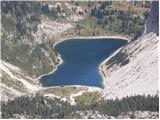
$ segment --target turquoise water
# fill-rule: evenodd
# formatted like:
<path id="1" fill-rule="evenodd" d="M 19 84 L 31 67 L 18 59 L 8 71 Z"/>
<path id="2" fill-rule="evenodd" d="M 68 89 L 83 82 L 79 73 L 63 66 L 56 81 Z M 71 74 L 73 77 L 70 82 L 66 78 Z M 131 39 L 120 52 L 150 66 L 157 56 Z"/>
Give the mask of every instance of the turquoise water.
<path id="1" fill-rule="evenodd" d="M 59 66 L 57 70 L 52 74 L 44 76 L 40 80 L 44 87 L 45 86 L 54 86 L 73 85 L 82 85 L 89 86 L 102 87 L 102 79 L 99 73 L 98 67 L 100 63 L 104 60 L 116 50 L 122 46 L 125 45 L 126 41 L 125 40 L 115 39 L 96 39 L 92 40 L 86 39 L 70 39 L 72 40 L 67 40 L 60 43 L 55 46 L 55 50 L 60 54 L 64 62 L 63 64 Z"/>

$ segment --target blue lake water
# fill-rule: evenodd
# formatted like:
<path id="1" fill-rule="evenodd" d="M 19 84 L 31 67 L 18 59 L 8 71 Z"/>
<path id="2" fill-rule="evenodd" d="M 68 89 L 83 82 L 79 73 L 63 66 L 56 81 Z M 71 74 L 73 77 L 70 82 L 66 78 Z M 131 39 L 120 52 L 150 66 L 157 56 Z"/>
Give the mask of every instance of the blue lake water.
<path id="1" fill-rule="evenodd" d="M 63 64 L 59 66 L 57 70 L 53 73 L 49 75 L 43 76 L 40 81 L 43 85 L 44 86 L 54 86 L 73 85 L 82 85 L 89 86 L 102 87 L 102 79 L 100 75 L 99 70 L 98 68 L 100 63 L 104 60 L 116 50 L 127 43 L 126 42 L 125 40 L 115 39 L 111 39 L 107 38 L 109 39 L 96 39 L 92 40 L 86 39 L 74 39 L 64 41 L 60 43 L 55 46 L 55 50 L 60 54 L 64 62 Z"/>

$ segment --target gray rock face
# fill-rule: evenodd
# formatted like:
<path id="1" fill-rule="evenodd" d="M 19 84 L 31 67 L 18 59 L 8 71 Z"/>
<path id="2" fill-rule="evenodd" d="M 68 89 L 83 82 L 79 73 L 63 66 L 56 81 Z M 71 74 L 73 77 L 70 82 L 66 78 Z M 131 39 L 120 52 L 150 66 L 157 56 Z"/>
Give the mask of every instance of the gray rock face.
<path id="1" fill-rule="evenodd" d="M 77 113 L 79 113 L 83 120 L 84 119 L 158 119 L 159 115 L 160 114 L 156 111 L 152 112 L 154 111 L 136 111 L 132 112 L 134 111 L 129 111 L 126 113 L 122 113 L 118 116 L 117 117 L 111 116 L 104 114 L 102 114 L 98 111 L 88 110 L 90 111 L 77 111 Z"/>
<path id="2" fill-rule="evenodd" d="M 121 119 L 131 119 L 129 118 L 134 119 L 158 119 L 159 117 L 159 113 L 155 111 L 156 112 L 146 111 L 136 111 L 132 112 L 134 111 L 130 111 L 126 113 L 123 113 L 116 118 Z"/>
<path id="3" fill-rule="evenodd" d="M 146 21 L 145 26 L 144 34 L 146 34 L 150 32 L 153 32 L 157 34 L 158 36 L 159 34 L 159 1 L 153 1 L 151 5 L 151 9 L 150 14 Z"/>
<path id="4" fill-rule="evenodd" d="M 127 96 L 150 94 L 151 95 L 156 95 L 158 91 L 158 41 L 157 37 L 155 33 L 152 32 L 145 35 L 134 41 L 132 41 L 114 53 L 101 64 L 100 68 L 102 72 L 101 72 L 104 77 L 104 97 L 107 99 L 116 99 L 117 97 L 120 99 Z"/>

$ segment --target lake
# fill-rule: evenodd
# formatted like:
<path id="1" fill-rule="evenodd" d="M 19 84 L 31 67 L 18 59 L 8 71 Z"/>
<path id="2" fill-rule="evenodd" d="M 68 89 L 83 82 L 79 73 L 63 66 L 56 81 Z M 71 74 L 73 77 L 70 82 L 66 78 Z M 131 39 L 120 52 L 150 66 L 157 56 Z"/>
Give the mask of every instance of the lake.
<path id="1" fill-rule="evenodd" d="M 53 73 L 49 75 L 43 76 L 40 81 L 43 85 L 44 86 L 55 86 L 74 85 L 78 85 L 93 86 L 102 88 L 102 79 L 100 75 L 98 67 L 99 67 L 99 64 L 112 54 L 115 51 L 127 43 L 127 41 L 121 39 L 117 39 L 105 38 L 103 39 L 72 39 L 64 41 L 56 45 L 54 49 L 60 54 L 62 59 L 63 59 L 64 63 L 59 66 L 57 70 Z"/>

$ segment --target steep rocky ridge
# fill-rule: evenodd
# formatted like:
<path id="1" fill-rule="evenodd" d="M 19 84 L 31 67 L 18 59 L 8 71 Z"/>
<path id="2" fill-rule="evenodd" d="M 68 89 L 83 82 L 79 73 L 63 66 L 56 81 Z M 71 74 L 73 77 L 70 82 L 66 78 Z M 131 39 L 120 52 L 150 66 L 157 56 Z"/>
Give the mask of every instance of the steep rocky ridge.
<path id="1" fill-rule="evenodd" d="M 153 1 L 151 6 L 151 10 L 149 16 L 146 21 L 145 23 L 145 27 L 144 34 L 146 34 L 150 32 L 155 32 L 158 36 L 159 34 L 159 1 Z"/>
<path id="2" fill-rule="evenodd" d="M 120 49 L 102 63 L 100 67 L 101 72 L 104 77 L 104 88 L 105 92 L 104 94 L 105 98 L 109 99 L 122 98 L 127 96 L 140 95 L 146 94 L 145 95 L 151 94 L 149 95 L 154 95 L 158 94 L 158 38 L 157 38 L 155 33 L 150 33 L 148 34 L 143 36 L 138 39 L 127 44 L 127 45 Z"/>

